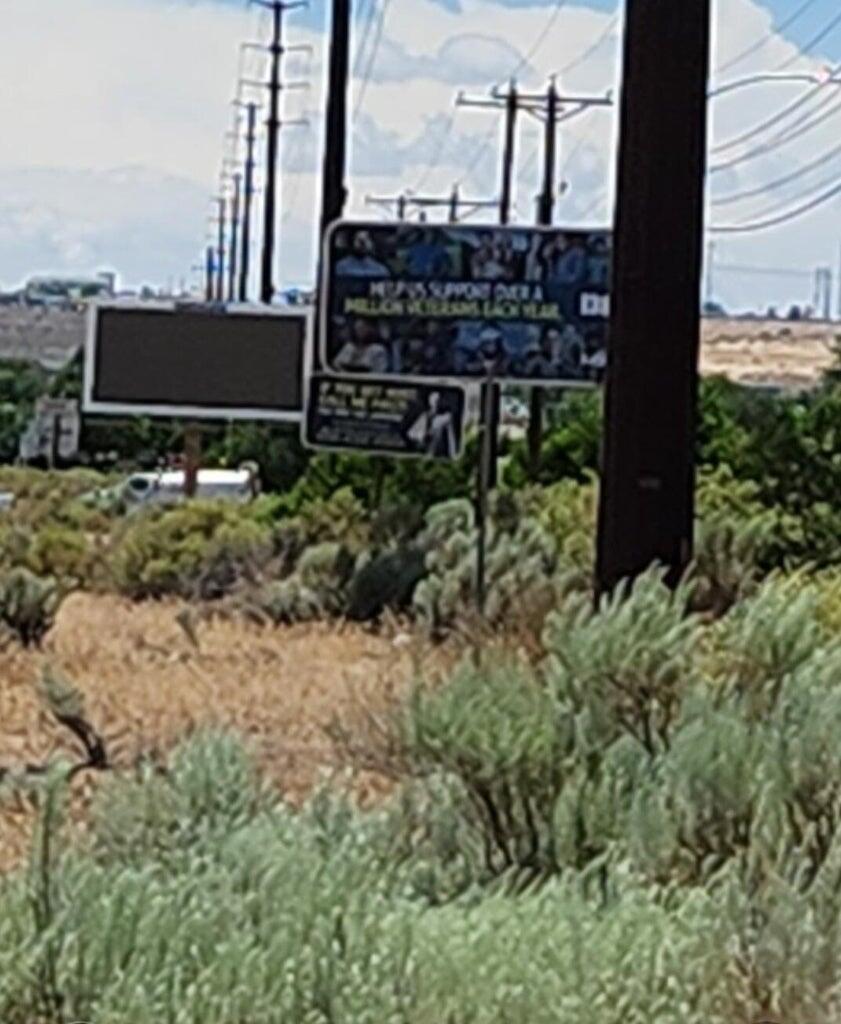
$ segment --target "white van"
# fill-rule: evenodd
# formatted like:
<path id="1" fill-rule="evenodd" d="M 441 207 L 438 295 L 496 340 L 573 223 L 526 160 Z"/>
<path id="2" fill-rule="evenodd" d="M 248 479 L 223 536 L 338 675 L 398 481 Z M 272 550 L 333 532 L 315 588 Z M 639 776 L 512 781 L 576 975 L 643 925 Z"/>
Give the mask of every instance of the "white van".
<path id="1" fill-rule="evenodd" d="M 175 505 L 184 500 L 185 474 L 183 470 L 167 470 L 158 472 L 140 472 L 132 474 L 120 487 L 120 496 L 128 507 L 152 505 Z M 230 501 L 242 504 L 249 502 L 259 493 L 259 481 L 254 470 L 245 466 L 237 470 L 199 469 L 195 497 L 199 499 Z"/>

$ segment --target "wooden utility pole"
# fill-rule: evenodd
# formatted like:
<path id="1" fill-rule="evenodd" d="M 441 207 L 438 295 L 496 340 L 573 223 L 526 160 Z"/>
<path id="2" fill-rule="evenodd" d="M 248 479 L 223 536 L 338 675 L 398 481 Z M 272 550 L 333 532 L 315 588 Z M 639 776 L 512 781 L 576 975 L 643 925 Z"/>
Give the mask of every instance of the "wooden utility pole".
<path id="1" fill-rule="evenodd" d="M 710 0 L 627 0 L 609 365 L 606 392 L 606 424 L 597 552 L 597 583 L 602 594 L 657 562 L 666 567 L 671 584 L 677 582 L 692 558 L 694 514 L 694 457 L 703 237 L 703 204 L 707 126 L 707 89 L 710 49 Z"/>
<path id="2" fill-rule="evenodd" d="M 320 294 L 324 269 L 324 243 L 329 226 L 342 218 L 347 199 L 346 176 L 347 166 L 347 101 L 349 77 L 351 13 L 351 0 L 331 0 L 330 43 L 326 105 L 320 225 L 316 280 L 317 296 L 315 323 L 316 344 L 312 346 L 313 369 L 320 369 L 319 343 L 321 319 Z"/>
<path id="3" fill-rule="evenodd" d="M 323 239 L 329 226 L 342 218 L 347 198 L 346 177 L 347 132 L 347 95 L 348 91 L 351 14 L 351 0 L 332 0 L 332 9 L 323 166 L 320 234 Z"/>
<path id="4" fill-rule="evenodd" d="M 517 122 L 520 106 L 516 83 L 512 78 L 507 93 L 503 95 L 493 90 L 491 99 L 477 98 L 468 98 L 461 94 L 457 97 L 457 106 L 498 110 L 504 110 L 505 116 L 503 139 L 499 212 L 500 225 L 509 225 L 513 201 L 517 130 Z M 483 448 L 487 447 L 487 463 L 486 481 L 488 489 L 494 490 L 498 481 L 498 460 L 501 389 L 499 385 L 485 382 L 482 386 L 483 430 L 484 439 Z M 492 394 L 486 394 L 486 388 L 492 388 Z"/>
<path id="5" fill-rule="evenodd" d="M 545 115 L 544 160 L 544 174 L 542 191 L 538 201 L 538 224 L 542 226 L 551 226 L 554 218 L 557 146 L 558 95 L 554 78 L 547 89 Z M 542 388 L 531 388 L 529 421 L 527 440 L 529 470 L 532 477 L 536 479 L 539 469 L 543 438 L 544 394 Z"/>

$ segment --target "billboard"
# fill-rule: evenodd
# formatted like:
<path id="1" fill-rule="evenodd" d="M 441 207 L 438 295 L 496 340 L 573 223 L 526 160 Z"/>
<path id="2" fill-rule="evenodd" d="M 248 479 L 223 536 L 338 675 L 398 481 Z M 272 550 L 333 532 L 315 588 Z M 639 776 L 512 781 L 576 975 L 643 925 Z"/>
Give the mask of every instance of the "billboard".
<path id="1" fill-rule="evenodd" d="M 390 379 L 361 379 L 357 376 L 340 378 L 315 374 L 310 380 L 303 442 L 311 447 L 438 459 L 456 459 L 461 452 L 464 428 L 465 394 L 462 388 L 403 382 Z"/>
<path id="2" fill-rule="evenodd" d="M 597 383 L 605 370 L 610 307 L 611 232 L 600 230 L 342 222 L 331 226 L 326 242 L 320 346 L 323 364 L 332 372 L 397 376 L 417 380 L 486 377 L 490 366 L 498 380 L 560 386 L 582 386 Z"/>
<path id="3" fill-rule="evenodd" d="M 221 307 L 167 303 L 102 303 L 91 310 L 85 360 L 84 411 L 91 414 L 143 415 L 205 419 L 239 419 L 299 422 L 302 416 L 307 348 L 311 327 L 311 312 L 305 308 L 290 310 L 243 306 Z"/>

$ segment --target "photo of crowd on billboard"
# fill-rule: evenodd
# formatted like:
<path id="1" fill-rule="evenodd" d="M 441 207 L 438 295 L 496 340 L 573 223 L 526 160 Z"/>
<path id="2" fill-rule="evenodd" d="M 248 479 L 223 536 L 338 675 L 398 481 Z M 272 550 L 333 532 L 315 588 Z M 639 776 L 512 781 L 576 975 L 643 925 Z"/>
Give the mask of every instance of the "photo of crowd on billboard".
<path id="1" fill-rule="evenodd" d="M 328 242 L 328 269 L 322 339 L 325 361 L 335 373 L 394 375 L 416 378 L 481 377 L 491 372 L 498 378 L 560 384 L 598 384 L 606 370 L 611 236 L 608 231 L 571 231 L 555 229 L 474 227 L 402 223 L 367 225 L 344 224 L 334 227 Z"/>

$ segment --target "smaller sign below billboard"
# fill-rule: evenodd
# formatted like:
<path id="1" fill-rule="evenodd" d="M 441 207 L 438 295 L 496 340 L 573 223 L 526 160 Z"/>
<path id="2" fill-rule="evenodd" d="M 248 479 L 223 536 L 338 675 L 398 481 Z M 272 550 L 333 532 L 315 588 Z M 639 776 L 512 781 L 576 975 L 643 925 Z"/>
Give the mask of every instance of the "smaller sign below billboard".
<path id="1" fill-rule="evenodd" d="M 464 431 L 465 393 L 461 387 L 424 384 L 413 384 L 379 379 L 317 375 L 310 378 L 308 407 L 305 422 L 304 442 L 310 447 L 337 450 L 354 450 L 377 454 L 451 460 L 460 456 Z"/>

